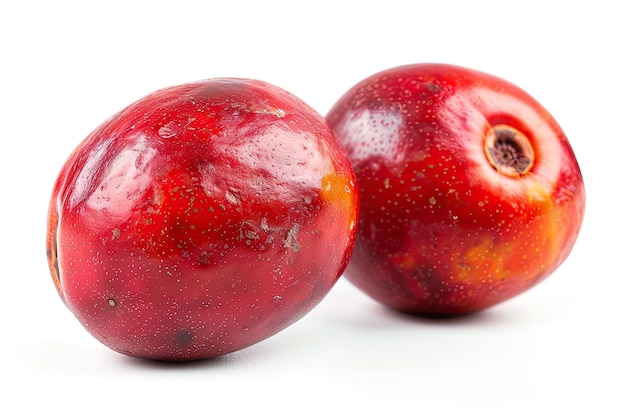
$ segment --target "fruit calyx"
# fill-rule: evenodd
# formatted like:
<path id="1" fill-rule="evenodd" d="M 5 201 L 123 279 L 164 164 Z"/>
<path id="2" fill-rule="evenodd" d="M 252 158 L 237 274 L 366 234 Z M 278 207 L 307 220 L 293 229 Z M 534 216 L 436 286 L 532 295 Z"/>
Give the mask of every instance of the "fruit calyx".
<path id="1" fill-rule="evenodd" d="M 494 169 L 503 174 L 512 177 L 518 177 L 525 174 L 530 171 L 534 163 L 535 158 L 535 154 L 531 143 L 527 136 L 518 130 L 506 124 L 499 124 L 491 127 L 486 134 L 485 138 L 484 149 L 488 160 Z"/>

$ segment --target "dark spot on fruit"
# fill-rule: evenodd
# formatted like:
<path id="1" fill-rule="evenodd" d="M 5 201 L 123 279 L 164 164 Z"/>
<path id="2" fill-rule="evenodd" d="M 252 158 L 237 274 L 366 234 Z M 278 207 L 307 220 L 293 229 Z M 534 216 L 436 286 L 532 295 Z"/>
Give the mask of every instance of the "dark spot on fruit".
<path id="1" fill-rule="evenodd" d="M 210 258 L 209 254 L 205 251 L 202 251 L 198 257 L 198 264 L 201 265 L 206 265 L 210 264 Z"/>
<path id="2" fill-rule="evenodd" d="M 529 159 L 521 156 L 521 150 L 518 144 L 513 139 L 513 135 L 509 133 L 502 135 L 497 138 L 494 146 L 489 149 L 489 151 L 492 157 L 499 162 L 505 165 L 512 166 L 522 166 L 519 164 L 529 163 Z"/>
<path id="3" fill-rule="evenodd" d="M 436 83 L 432 82 L 427 82 L 423 84 L 429 92 L 431 92 L 435 93 L 443 89 L 442 88 L 442 87 Z"/>
<path id="4" fill-rule="evenodd" d="M 117 306 L 117 304 L 116 300 L 112 298 L 108 298 L 107 301 L 109 306 L 112 307 L 112 308 Z"/>
<path id="5" fill-rule="evenodd" d="M 180 329 L 175 333 L 174 338 L 174 343 L 178 346 L 182 347 L 186 346 L 190 344 L 193 338 L 193 334 L 190 330 L 186 329 Z"/>

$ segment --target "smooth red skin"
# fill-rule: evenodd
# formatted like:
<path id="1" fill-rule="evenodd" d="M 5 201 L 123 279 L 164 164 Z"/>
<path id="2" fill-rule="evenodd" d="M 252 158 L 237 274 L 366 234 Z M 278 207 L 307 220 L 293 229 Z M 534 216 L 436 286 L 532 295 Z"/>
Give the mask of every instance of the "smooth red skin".
<path id="1" fill-rule="evenodd" d="M 246 79 L 214 79 L 160 90 L 134 103 L 101 125 L 78 146 L 62 169 L 54 188 L 49 209 L 48 252 L 51 272 L 61 298 L 90 333 L 110 348 L 128 355 L 161 360 L 190 360 L 212 357 L 247 347 L 280 331 L 305 315 L 327 294 L 345 268 L 354 244 L 358 206 L 354 175 L 346 154 L 324 118 L 291 94 L 269 84 Z"/>
<path id="2" fill-rule="evenodd" d="M 416 64 L 386 70 L 361 81 L 343 95 L 326 116 L 352 159 L 361 198 L 359 230 L 353 256 L 345 273 L 346 278 L 370 296 L 389 307 L 414 314 L 440 316 L 465 314 L 490 307 L 525 291 L 550 275 L 567 258 L 578 235 L 584 213 L 585 193 L 581 174 L 573 152 L 562 130 L 544 108 L 524 91 L 502 79 L 469 69 L 439 64 Z M 549 187 L 518 193 L 511 188 L 498 189 L 475 172 L 489 163 L 482 150 L 469 157 L 466 144 L 472 142 L 482 149 L 484 134 L 472 132 L 470 120 L 477 111 L 484 118 L 485 130 L 491 124 L 507 123 L 526 134 L 534 145 L 537 159 L 527 178 L 540 183 L 538 171 L 553 163 L 558 172 Z M 555 137 L 552 145 L 563 154 L 559 161 L 553 161 L 538 148 L 547 145 L 548 137 L 537 137 L 539 130 Z M 509 109 L 511 102 L 522 102 L 530 108 L 537 120 L 535 125 Z M 487 100 L 475 92 L 477 87 L 497 94 L 498 100 Z M 514 183 L 516 178 L 503 178 Z"/>

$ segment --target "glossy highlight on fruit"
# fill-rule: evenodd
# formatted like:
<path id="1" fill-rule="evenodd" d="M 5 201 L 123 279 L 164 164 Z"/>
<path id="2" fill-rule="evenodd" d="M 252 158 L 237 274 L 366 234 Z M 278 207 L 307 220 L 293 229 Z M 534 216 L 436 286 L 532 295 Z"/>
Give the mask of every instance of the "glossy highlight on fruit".
<path id="1" fill-rule="evenodd" d="M 361 198 L 359 229 L 354 253 L 345 274 L 348 280 L 373 298 L 392 308 L 420 315 L 439 316 L 458 315 L 482 310 L 522 293 L 547 277 L 558 268 L 570 253 L 579 233 L 584 214 L 585 192 L 581 173 L 573 151 L 564 133 L 552 116 L 531 96 L 510 82 L 482 72 L 446 64 L 414 64 L 388 69 L 362 80 L 345 93 L 328 113 L 327 119 L 342 141 L 353 163 Z"/>
<path id="2" fill-rule="evenodd" d="M 189 360 L 207 358 L 243 349 L 276 333 L 303 317 L 328 293 L 345 268 L 353 248 L 358 212 L 358 196 L 353 172 L 345 151 L 323 117 L 296 97 L 275 86 L 257 80 L 224 78 L 206 80 L 159 90 L 135 102 L 102 124 L 78 146 L 61 169 L 50 200 L 47 248 L 50 270 L 60 297 L 90 333 L 113 350 L 132 356 L 163 360 Z"/>

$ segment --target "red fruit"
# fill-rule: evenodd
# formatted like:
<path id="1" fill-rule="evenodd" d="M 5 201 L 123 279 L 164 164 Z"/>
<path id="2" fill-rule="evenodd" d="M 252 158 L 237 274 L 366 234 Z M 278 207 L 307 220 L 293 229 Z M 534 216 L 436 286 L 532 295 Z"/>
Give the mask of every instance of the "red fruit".
<path id="1" fill-rule="evenodd" d="M 47 246 L 50 269 L 58 291 L 67 306 L 91 334 L 113 350 L 133 356 L 166 360 L 188 360 L 212 357 L 247 347 L 280 331 L 306 314 L 326 295 L 346 267 L 356 235 L 357 199 L 354 177 L 346 153 L 325 120 L 302 101 L 275 86 L 249 79 L 215 79 L 159 90 L 129 106 L 92 132 L 71 155 L 56 181 L 50 204 Z"/>
<path id="2" fill-rule="evenodd" d="M 544 108 L 520 88 L 492 75 L 450 65 L 422 64 L 389 69 L 363 80 L 348 91 L 331 109 L 327 118 L 348 151 L 356 174 L 361 196 L 361 212 L 356 247 L 346 273 L 347 279 L 375 299 L 395 309 L 423 315 L 457 315 L 483 309 L 522 293 L 551 274 L 568 256 L 580 230 L 585 204 L 583 180 L 574 154 L 562 130 Z"/>

